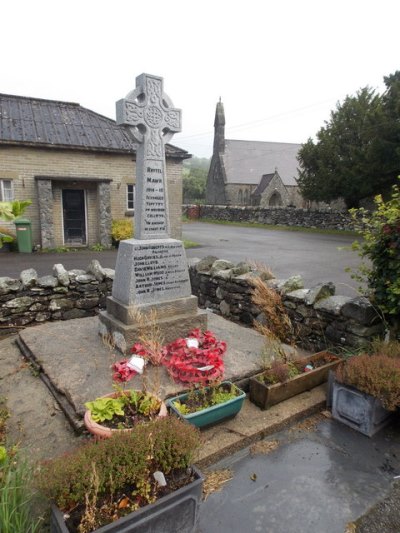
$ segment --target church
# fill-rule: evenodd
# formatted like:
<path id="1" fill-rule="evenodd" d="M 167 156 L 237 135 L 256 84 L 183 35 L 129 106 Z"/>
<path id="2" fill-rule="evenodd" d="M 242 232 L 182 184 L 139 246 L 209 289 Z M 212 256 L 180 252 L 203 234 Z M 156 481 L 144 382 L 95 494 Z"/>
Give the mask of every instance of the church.
<path id="1" fill-rule="evenodd" d="M 300 194 L 296 179 L 298 174 L 297 170 L 298 166 L 297 155 L 302 144 L 235 140 L 225 140 L 225 117 L 223 105 L 221 101 L 217 103 L 214 125 L 214 136 L 213 153 L 207 178 L 206 193 L 206 203 L 222 205 L 249 205 L 265 207 L 289 206 L 300 207 L 305 207 L 306 203 Z"/>

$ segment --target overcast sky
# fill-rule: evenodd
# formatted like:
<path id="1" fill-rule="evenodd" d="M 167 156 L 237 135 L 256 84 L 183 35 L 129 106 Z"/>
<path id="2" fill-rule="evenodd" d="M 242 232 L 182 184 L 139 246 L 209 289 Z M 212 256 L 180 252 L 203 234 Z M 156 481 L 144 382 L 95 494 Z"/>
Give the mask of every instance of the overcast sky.
<path id="1" fill-rule="evenodd" d="M 225 107 L 227 139 L 236 139 L 302 143 L 318 131 L 338 101 L 367 85 L 382 93 L 384 76 L 400 69 L 400 0 L 268 0 L 112 0 L 51 0 L 4 0 L 0 12 L 0 93 L 78 102 L 94 111 L 115 119 L 115 102 L 134 88 L 136 76 L 144 72 L 164 77 L 164 89 L 175 105 L 183 110 L 183 131 L 170 141 L 198 156 L 211 156 L 215 107 L 220 96 Z"/>

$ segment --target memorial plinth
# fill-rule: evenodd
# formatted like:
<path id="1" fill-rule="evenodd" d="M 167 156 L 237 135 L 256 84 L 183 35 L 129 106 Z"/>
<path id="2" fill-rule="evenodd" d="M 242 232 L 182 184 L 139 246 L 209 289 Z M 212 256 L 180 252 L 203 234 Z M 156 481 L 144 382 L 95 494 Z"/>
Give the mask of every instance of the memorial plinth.
<path id="1" fill-rule="evenodd" d="M 169 342 L 179 337 L 183 337 L 193 328 L 207 329 L 207 314 L 197 308 L 197 297 L 192 295 L 185 252 L 182 242 L 174 239 L 165 239 L 145 240 L 129 239 L 120 243 L 117 260 L 112 296 L 107 298 L 107 310 L 99 313 L 100 327 L 100 334 L 112 334 L 116 347 L 124 353 L 136 342 L 140 325 L 137 321 L 137 311 L 145 318 L 155 311 L 158 326 L 162 332 L 165 342 Z"/>
<path id="2" fill-rule="evenodd" d="M 184 336 L 193 328 L 207 329 L 207 314 L 197 308 L 197 298 L 192 296 L 186 257 L 182 242 L 170 238 L 168 208 L 168 201 L 164 144 L 181 128 L 181 111 L 172 107 L 171 99 L 163 92 L 163 80 L 159 77 L 143 74 L 136 79 L 136 89 L 128 94 L 127 98 L 117 102 L 117 123 L 130 127 L 131 132 L 138 144 L 136 166 L 137 178 L 135 204 L 135 238 L 122 241 L 119 247 L 112 294 L 107 300 L 107 309 L 99 314 L 100 325 L 99 330 L 101 335 L 112 335 L 115 346 L 125 353 L 136 341 L 144 320 L 156 317 L 157 325 L 163 335 L 165 343 Z"/>

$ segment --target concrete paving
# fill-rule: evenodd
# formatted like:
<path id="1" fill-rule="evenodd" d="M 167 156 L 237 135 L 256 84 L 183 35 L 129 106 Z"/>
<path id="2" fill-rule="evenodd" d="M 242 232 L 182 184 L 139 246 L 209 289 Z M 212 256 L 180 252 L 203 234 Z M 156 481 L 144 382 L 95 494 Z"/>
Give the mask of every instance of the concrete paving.
<path id="1" fill-rule="evenodd" d="M 285 533 L 344 533 L 347 524 L 352 523 L 379 499 L 383 499 L 388 492 L 395 477 L 400 474 L 400 424 L 390 427 L 370 439 L 333 420 L 318 415 L 269 437 L 264 442 L 245 449 L 210 467 L 210 471 L 231 469 L 232 480 L 224 484 L 221 491 L 212 493 L 202 505 L 197 533 L 244 532 Z M 360 527 L 356 532 L 383 533 L 398 533 L 400 529 L 400 510 L 393 494 L 387 498 L 379 515 L 376 508 L 359 521 Z M 346 531 L 355 532 L 354 525 L 349 525 Z"/>

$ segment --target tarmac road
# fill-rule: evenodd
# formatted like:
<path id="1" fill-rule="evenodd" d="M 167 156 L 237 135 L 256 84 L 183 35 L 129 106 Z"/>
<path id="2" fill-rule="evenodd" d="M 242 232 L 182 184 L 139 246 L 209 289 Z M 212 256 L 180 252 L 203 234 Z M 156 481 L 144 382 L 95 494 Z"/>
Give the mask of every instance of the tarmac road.
<path id="1" fill-rule="evenodd" d="M 333 281 L 336 286 L 336 293 L 341 295 L 356 296 L 358 284 L 352 280 L 350 276 L 344 269 L 348 267 L 355 268 L 360 262 L 357 253 L 349 249 L 344 250 L 339 248 L 349 247 L 355 239 L 353 236 L 274 230 L 195 222 L 183 225 L 184 238 L 200 243 L 201 247 L 187 250 L 188 257 L 204 257 L 208 255 L 212 255 L 235 262 L 244 261 L 249 259 L 261 262 L 269 266 L 277 278 L 286 278 L 298 274 L 302 276 L 305 282 L 305 287 L 309 288 L 320 282 Z"/>
<path id="2" fill-rule="evenodd" d="M 332 281 L 336 284 L 336 293 L 355 297 L 357 285 L 344 270 L 347 266 L 355 268 L 359 262 L 359 256 L 351 250 L 340 250 L 341 247 L 349 247 L 355 238 L 350 236 L 262 229 L 196 222 L 183 224 L 183 238 L 197 242 L 201 246 L 187 250 L 187 258 L 191 258 L 212 255 L 235 262 L 250 260 L 262 262 L 271 268 L 277 278 L 286 278 L 299 273 L 304 279 L 306 288 L 321 282 Z M 34 267 L 40 275 L 51 274 L 54 263 L 62 263 L 67 270 L 78 268 L 85 269 L 93 257 L 98 259 L 103 267 L 115 268 L 117 250 L 98 252 L 83 250 L 78 252 L 37 254 L 0 253 L 0 276 L 18 277 L 21 270 Z"/>

